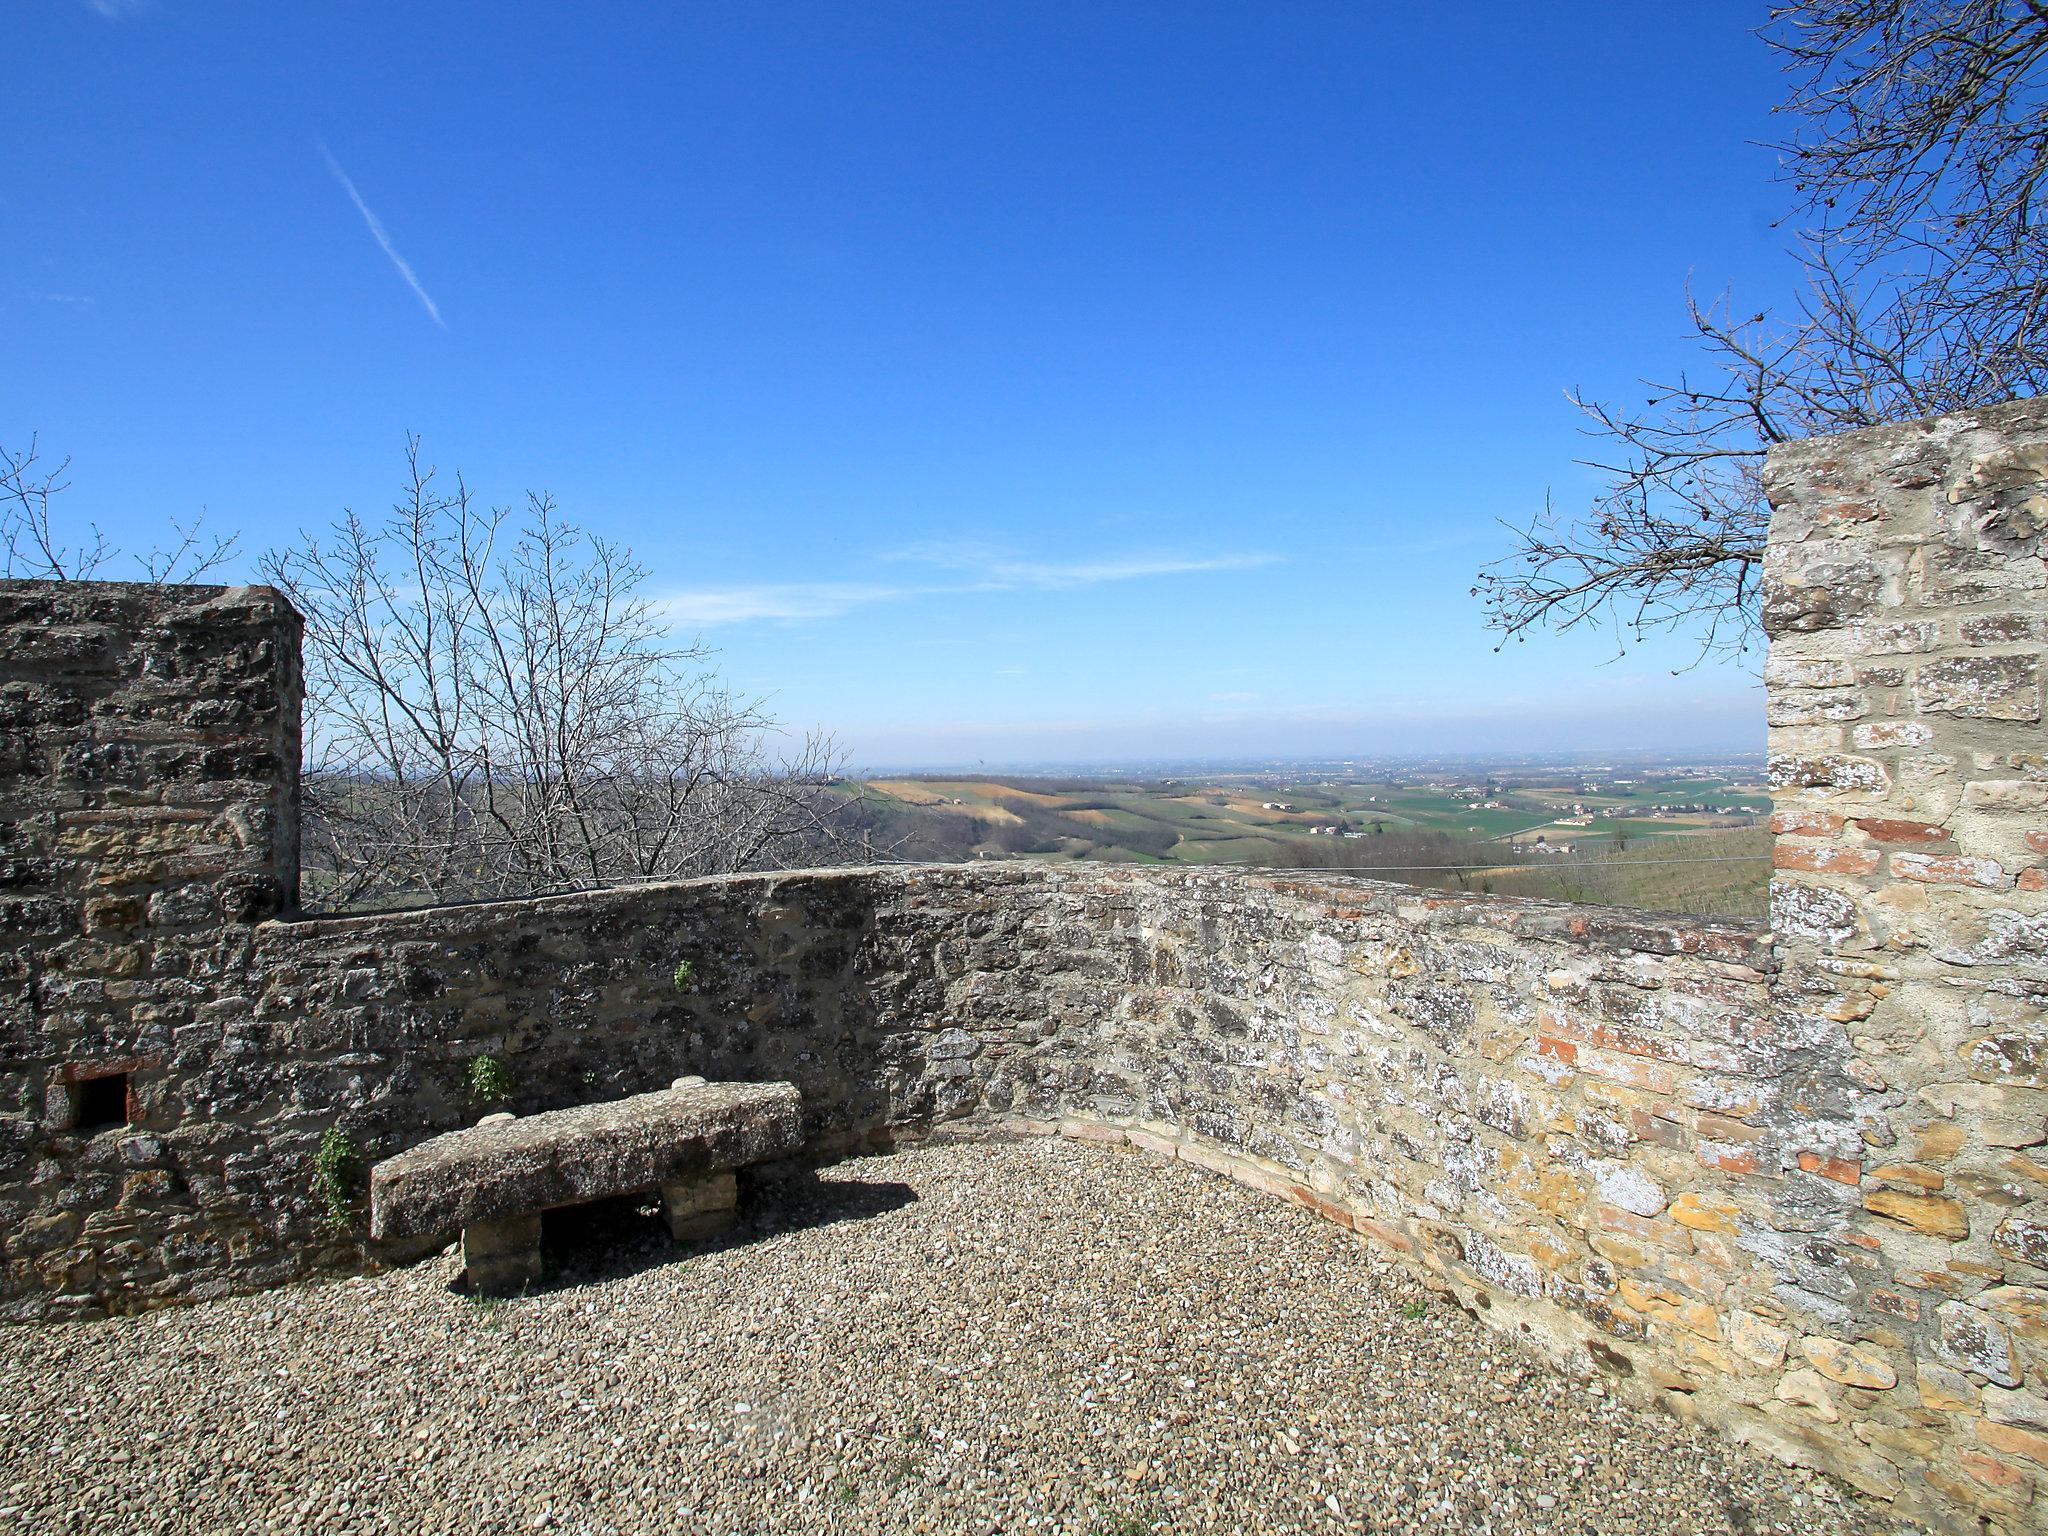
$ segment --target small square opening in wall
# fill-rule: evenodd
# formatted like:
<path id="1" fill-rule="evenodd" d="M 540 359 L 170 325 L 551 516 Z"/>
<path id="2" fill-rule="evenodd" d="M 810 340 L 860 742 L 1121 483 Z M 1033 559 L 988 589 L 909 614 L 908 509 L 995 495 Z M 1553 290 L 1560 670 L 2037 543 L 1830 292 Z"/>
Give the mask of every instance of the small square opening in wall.
<path id="1" fill-rule="evenodd" d="M 129 1123 L 129 1076 L 125 1071 L 77 1080 L 72 1086 L 73 1105 L 72 1130 L 86 1134 Z"/>

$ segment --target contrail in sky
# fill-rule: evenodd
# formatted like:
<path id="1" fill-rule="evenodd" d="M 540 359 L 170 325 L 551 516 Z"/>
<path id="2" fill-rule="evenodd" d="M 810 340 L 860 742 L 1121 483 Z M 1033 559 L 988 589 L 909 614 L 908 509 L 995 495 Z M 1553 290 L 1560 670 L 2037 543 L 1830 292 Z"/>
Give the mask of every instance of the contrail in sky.
<path id="1" fill-rule="evenodd" d="M 323 142 L 318 146 L 332 174 L 351 199 L 374 237 L 399 274 L 415 294 L 435 324 L 445 330 L 446 326 L 434 301 L 421 284 L 411 267 L 395 248 L 383 225 L 361 196 L 355 185 Z"/>

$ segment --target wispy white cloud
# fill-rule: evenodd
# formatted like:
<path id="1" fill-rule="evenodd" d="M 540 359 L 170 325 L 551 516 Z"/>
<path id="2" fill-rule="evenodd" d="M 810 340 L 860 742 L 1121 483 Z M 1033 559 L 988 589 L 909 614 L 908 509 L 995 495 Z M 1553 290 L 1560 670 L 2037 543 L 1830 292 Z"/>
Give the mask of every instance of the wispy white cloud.
<path id="1" fill-rule="evenodd" d="M 822 583 L 752 584 L 690 590 L 670 594 L 657 603 L 658 612 L 678 629 L 707 628 L 756 620 L 808 620 L 834 618 L 863 607 L 916 595 L 914 589 L 897 586 L 828 582 Z"/>
<path id="2" fill-rule="evenodd" d="M 117 20 L 146 8 L 151 0 L 84 0 L 88 7 L 101 17 L 111 20 Z"/>
<path id="3" fill-rule="evenodd" d="M 752 621 L 798 621 L 836 618 L 860 608 L 923 597 L 1014 591 L 1064 591 L 1134 579 L 1248 569 L 1276 563 L 1283 557 L 1266 554 L 1241 554 L 1199 558 L 1159 555 L 1124 556 L 1063 561 L 1039 561 L 1015 558 L 990 546 L 964 543 L 922 543 L 881 556 L 886 562 L 920 564 L 950 573 L 951 579 L 895 583 L 824 582 L 816 583 L 752 583 L 672 592 L 658 602 L 659 611 L 675 628 L 697 630 Z"/>
<path id="4" fill-rule="evenodd" d="M 970 573 L 995 586 L 1061 590 L 1147 577 L 1252 569 L 1281 562 L 1282 556 L 1266 553 L 1246 553 L 1199 557 L 1160 553 L 1111 556 L 1059 561 L 1042 561 L 1017 558 L 996 546 L 970 541 L 922 541 L 884 556 L 893 561 L 918 563 Z"/>
<path id="5" fill-rule="evenodd" d="M 361 196 L 356 186 L 323 142 L 318 147 L 330 171 L 359 211 L 369 230 L 397 272 L 411 289 L 435 324 L 445 330 L 446 326 L 435 302 L 422 285 L 410 265 L 396 249 L 382 223 Z"/>

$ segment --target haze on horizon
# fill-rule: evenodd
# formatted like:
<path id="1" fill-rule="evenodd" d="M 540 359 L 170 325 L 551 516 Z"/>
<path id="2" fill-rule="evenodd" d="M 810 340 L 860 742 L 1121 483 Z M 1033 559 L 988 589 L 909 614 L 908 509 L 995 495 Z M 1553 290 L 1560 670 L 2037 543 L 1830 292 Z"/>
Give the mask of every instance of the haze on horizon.
<path id="1" fill-rule="evenodd" d="M 734 689 L 763 697 L 789 730 L 830 730 L 856 763 L 954 765 L 1440 752 L 1755 749 L 1762 698 L 1746 665 L 1697 660 L 1683 636 L 1617 653 L 1611 633 L 1540 636 L 1497 652 L 1470 585 L 1548 492 L 1569 508 L 1595 487 L 1566 387 L 1615 396 L 1682 356 L 1683 283 L 1774 300 L 1785 280 L 1769 111 L 1782 86 L 1767 52 L 1726 8 L 1477 6 L 1446 13 L 1346 5 L 963 8 L 933 4 L 679 8 L 606 25 L 529 0 L 479 12 L 323 1 L 278 8 L 160 0 L 62 0 L 14 18 L 14 47 L 34 104 L 7 116 L 0 214 L 38 237 L 0 250 L 0 304 L 20 366 L 0 378 L 0 443 L 28 437 L 74 460 L 68 513 L 135 547 L 173 516 L 244 534 L 240 580 L 266 546 L 391 499 L 407 431 L 492 502 L 548 488 L 572 518 L 634 547 L 677 634 L 702 636 Z"/>
<path id="2" fill-rule="evenodd" d="M 1728 713 L 1655 722 L 1653 736 L 1609 714 L 1548 717 L 1507 707 L 1488 715 L 1330 718 L 1288 718 L 1256 715 L 1107 725 L 1089 721 L 1030 722 L 1016 726 L 975 720 L 921 734 L 909 730 L 887 739 L 891 747 L 852 754 L 847 769 L 856 776 L 882 772 L 1112 770 L 1264 765 L 1320 765 L 1348 759 L 1388 762 L 1437 759 L 1565 761 L 1609 757 L 1726 758 L 1762 754 L 1760 704 L 1740 698 Z"/>

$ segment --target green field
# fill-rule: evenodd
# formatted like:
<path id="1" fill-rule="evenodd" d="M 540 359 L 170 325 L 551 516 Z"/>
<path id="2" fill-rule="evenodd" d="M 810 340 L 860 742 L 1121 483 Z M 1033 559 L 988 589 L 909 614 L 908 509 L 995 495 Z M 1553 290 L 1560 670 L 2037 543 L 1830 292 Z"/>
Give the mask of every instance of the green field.
<path id="1" fill-rule="evenodd" d="M 1766 827 L 1749 827 L 1632 843 L 1626 851 L 1604 853 L 1581 862 L 1545 867 L 1519 866 L 1481 877 L 1487 889 L 1505 894 L 1732 917 L 1761 917 L 1766 915 L 1771 835 Z"/>
<path id="2" fill-rule="evenodd" d="M 882 845 L 907 858 L 1089 860 L 1345 870 L 1427 885 L 1731 915 L 1760 914 L 1767 880 L 1769 837 L 1760 824 L 1768 803 L 1759 788 L 1714 779 L 1642 776 L 1624 784 L 1518 784 L 1498 776 L 1466 784 L 1398 782 L 1152 784 L 1074 779 L 900 777 L 848 784 Z"/>

